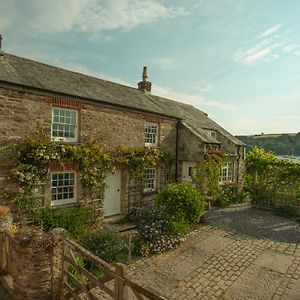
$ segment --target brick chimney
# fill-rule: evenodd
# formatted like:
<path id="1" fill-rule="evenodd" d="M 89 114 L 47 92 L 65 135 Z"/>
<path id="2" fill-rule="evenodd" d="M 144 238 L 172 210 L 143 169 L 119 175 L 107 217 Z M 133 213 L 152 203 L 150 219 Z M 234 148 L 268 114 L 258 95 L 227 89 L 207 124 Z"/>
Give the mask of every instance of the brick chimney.
<path id="1" fill-rule="evenodd" d="M 146 93 L 146 92 L 151 93 L 151 82 L 149 81 L 147 81 L 148 76 L 147 73 L 147 67 L 144 66 L 143 68 L 142 81 L 141 80 L 138 84 L 138 89 Z"/>

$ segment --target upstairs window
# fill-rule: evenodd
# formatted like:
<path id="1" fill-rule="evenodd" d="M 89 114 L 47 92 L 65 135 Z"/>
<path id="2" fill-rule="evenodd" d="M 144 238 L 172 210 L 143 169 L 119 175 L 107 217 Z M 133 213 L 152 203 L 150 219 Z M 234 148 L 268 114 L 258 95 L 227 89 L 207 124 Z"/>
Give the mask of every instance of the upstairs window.
<path id="1" fill-rule="evenodd" d="M 225 166 L 221 168 L 220 175 L 220 182 L 228 182 L 233 181 L 233 164 L 232 162 L 228 162 Z"/>
<path id="2" fill-rule="evenodd" d="M 63 140 L 61 141 L 73 142 L 77 142 L 77 130 L 78 116 L 78 112 L 75 110 L 66 109 L 55 107 L 52 110 L 52 128 L 51 137 L 56 141 Z"/>
<path id="3" fill-rule="evenodd" d="M 145 146 L 157 146 L 157 140 L 158 124 L 153 122 L 146 122 L 145 125 Z"/>
<path id="4" fill-rule="evenodd" d="M 216 138 L 216 131 L 214 130 L 206 130 L 206 132 L 208 135 L 214 137 L 212 138 Z"/>
<path id="5" fill-rule="evenodd" d="M 76 201 L 76 173 L 74 172 L 65 172 L 61 173 L 52 173 L 51 176 L 51 189 L 52 197 L 51 206 L 61 205 L 64 204 L 75 203 Z"/>
<path id="6" fill-rule="evenodd" d="M 144 192 L 150 192 L 155 190 L 156 188 L 156 169 L 154 168 L 147 168 L 146 170 L 145 168 L 144 179 Z"/>

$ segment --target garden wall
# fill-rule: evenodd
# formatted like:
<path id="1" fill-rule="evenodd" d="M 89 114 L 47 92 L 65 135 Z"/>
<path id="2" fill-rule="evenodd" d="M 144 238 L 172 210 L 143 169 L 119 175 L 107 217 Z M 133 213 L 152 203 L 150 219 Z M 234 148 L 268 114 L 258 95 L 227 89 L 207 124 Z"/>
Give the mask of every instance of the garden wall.
<path id="1" fill-rule="evenodd" d="M 0 278 L 1 282 L 11 294 L 14 299 L 42 300 L 51 299 L 57 299 L 60 289 L 62 258 L 61 236 L 63 236 L 64 230 L 55 229 L 51 234 L 47 234 L 41 231 L 31 229 L 22 231 L 18 233 L 13 233 L 12 220 L 11 214 L 8 208 L 0 208 L 0 223 L 1 227 L 0 232 Z"/>

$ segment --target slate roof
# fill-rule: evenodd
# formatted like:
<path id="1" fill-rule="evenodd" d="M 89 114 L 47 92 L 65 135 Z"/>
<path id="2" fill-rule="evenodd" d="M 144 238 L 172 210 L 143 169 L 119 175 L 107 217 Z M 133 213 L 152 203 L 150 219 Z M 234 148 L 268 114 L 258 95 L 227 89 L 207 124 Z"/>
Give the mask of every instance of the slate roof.
<path id="1" fill-rule="evenodd" d="M 116 105 L 125 107 L 159 114 L 183 120 L 187 126 L 189 126 L 198 133 L 199 138 L 208 143 L 219 143 L 216 139 L 206 134 L 203 128 L 216 130 L 233 142 L 238 145 L 245 145 L 238 139 L 208 117 L 207 114 L 196 108 L 191 105 L 171 100 L 140 91 L 136 88 L 131 87 L 100 79 L 90 76 L 49 65 L 39 62 L 17 56 L 0 51 L 0 81 L 49 91 L 92 100 L 98 101 L 112 105 Z"/>

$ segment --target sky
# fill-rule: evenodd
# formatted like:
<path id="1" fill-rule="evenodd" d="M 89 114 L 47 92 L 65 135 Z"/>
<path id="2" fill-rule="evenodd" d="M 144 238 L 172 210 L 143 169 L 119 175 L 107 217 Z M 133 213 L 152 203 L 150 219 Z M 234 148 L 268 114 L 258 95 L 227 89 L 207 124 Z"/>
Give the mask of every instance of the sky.
<path id="1" fill-rule="evenodd" d="M 191 104 L 205 112 L 214 120 L 233 134 L 287 133 L 300 131 L 300 0 L 294 0 L 46 0 L 0 0 L 0 33 L 3 37 L 2 50 L 9 53 L 90 75 L 135 87 L 140 80 L 143 66 L 147 66 L 149 79 L 152 83 L 152 93 L 167 98 Z"/>

